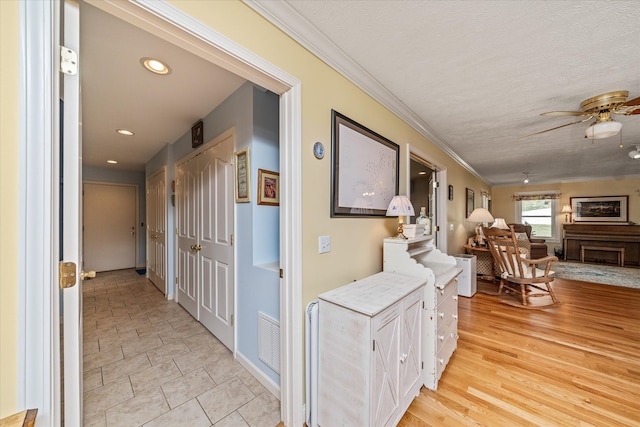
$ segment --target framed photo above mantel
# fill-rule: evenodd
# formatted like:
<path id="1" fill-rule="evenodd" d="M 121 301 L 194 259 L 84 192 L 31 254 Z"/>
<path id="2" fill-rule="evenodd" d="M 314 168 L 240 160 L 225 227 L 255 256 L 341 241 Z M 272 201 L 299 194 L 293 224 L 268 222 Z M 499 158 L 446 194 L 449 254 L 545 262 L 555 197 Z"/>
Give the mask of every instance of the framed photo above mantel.
<path id="1" fill-rule="evenodd" d="M 332 109 L 332 130 L 331 217 L 376 217 L 385 216 L 388 206 L 392 199 L 399 191 L 399 146 L 388 139 L 350 119 L 336 111 Z"/>
<path id="2" fill-rule="evenodd" d="M 601 197 L 570 197 L 573 218 L 574 222 L 612 222 L 619 223 L 628 222 L 628 196 L 605 196 Z"/>

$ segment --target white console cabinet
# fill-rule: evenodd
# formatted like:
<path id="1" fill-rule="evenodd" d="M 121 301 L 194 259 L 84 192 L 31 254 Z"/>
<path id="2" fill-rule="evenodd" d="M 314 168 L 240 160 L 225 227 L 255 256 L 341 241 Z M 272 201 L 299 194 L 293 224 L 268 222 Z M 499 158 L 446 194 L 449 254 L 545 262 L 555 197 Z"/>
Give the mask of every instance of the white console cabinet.
<path id="1" fill-rule="evenodd" d="M 425 279 L 382 272 L 319 295 L 319 356 L 318 423 L 321 427 L 360 426 L 396 426 L 422 386 L 421 375 L 421 315 L 423 290 Z"/>
<path id="2" fill-rule="evenodd" d="M 458 309 L 457 278 L 462 270 L 457 267 L 455 258 L 446 254 L 435 248 L 433 236 L 426 236 L 410 239 L 400 239 L 392 238 L 384 239 L 384 252 L 383 271 L 426 279 L 427 283 L 424 289 L 423 299 L 424 303 L 422 317 L 422 360 L 423 364 L 422 377 L 423 384 L 429 389 L 436 390 L 438 382 L 449 360 L 456 349 L 458 336 L 457 331 Z"/>

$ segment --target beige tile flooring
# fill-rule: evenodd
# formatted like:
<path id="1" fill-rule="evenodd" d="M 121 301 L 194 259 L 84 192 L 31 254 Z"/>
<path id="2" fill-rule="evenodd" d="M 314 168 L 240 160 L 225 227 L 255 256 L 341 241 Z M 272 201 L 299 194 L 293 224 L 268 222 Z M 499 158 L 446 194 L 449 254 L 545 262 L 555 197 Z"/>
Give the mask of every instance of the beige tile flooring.
<path id="1" fill-rule="evenodd" d="M 84 426 L 203 426 L 230 427 L 258 426 L 275 427 L 280 421 L 280 402 L 234 359 L 231 352 L 178 304 L 165 298 L 149 280 L 132 270 L 97 273 L 97 277 L 83 282 L 84 374 Z"/>

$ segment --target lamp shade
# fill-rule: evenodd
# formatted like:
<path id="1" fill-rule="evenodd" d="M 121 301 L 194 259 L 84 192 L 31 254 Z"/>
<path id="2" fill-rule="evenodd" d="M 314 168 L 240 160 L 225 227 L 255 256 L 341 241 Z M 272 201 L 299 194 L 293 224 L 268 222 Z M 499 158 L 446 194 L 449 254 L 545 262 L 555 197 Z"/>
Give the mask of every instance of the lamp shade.
<path id="1" fill-rule="evenodd" d="M 405 195 L 398 195 L 394 196 L 389 205 L 385 216 L 392 216 L 396 217 L 401 216 L 414 216 L 415 212 L 411 202 L 409 198 Z"/>
<path id="2" fill-rule="evenodd" d="M 470 222 L 474 222 L 478 223 L 485 222 L 493 222 L 494 218 L 489 211 L 485 208 L 475 208 L 472 212 L 467 219 Z"/>
<path id="3" fill-rule="evenodd" d="M 611 120 L 596 123 L 587 128 L 585 132 L 585 138 L 600 139 L 607 138 L 615 135 L 619 133 L 622 127 L 622 123 Z"/>
<path id="4" fill-rule="evenodd" d="M 572 213 L 572 209 L 570 205 L 569 204 L 565 204 L 562 208 L 561 213 L 566 213 L 564 214 L 571 213 Z"/>
<path id="5" fill-rule="evenodd" d="M 507 229 L 508 230 L 509 228 L 504 219 L 505 218 L 496 218 L 494 222 L 491 226 L 491 228 Z"/>

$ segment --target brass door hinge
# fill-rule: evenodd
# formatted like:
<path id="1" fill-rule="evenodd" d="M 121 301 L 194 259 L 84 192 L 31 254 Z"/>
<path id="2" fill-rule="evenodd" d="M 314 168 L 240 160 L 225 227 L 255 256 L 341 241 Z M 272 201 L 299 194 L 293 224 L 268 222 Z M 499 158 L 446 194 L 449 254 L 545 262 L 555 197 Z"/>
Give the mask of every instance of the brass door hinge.
<path id="1" fill-rule="evenodd" d="M 77 281 L 76 270 L 76 264 L 72 262 L 59 262 L 59 285 L 60 289 L 64 289 L 74 287 Z"/>
<path id="2" fill-rule="evenodd" d="M 283 270 L 281 267 L 279 270 L 279 277 L 282 278 L 283 278 Z"/>
<path id="3" fill-rule="evenodd" d="M 234 244 L 234 236 L 235 235 L 231 234 L 230 239 L 230 245 L 233 246 Z"/>

